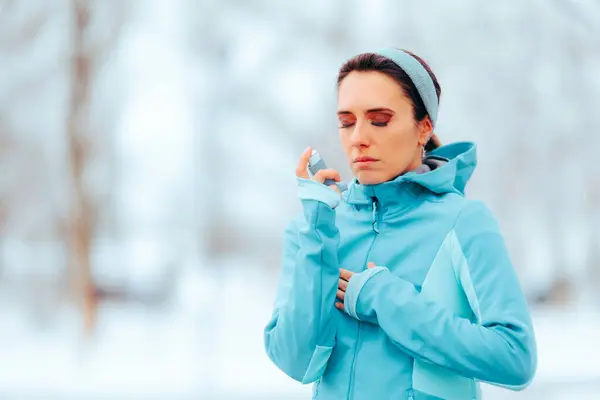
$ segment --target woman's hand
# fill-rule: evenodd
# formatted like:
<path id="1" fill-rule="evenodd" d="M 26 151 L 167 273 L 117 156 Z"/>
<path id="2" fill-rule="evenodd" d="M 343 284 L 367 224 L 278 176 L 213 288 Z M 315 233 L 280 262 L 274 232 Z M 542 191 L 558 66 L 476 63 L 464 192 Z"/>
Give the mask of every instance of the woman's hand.
<path id="1" fill-rule="evenodd" d="M 336 295 L 337 299 L 335 303 L 335 307 L 343 311 L 344 309 L 344 303 L 345 293 L 348 286 L 350 280 L 355 273 L 344 269 L 340 268 L 340 277 L 338 283 L 338 289 Z M 376 264 L 370 261 L 367 265 L 368 268 L 372 268 L 376 267 Z"/>
<path id="2" fill-rule="evenodd" d="M 307 168 L 310 157 L 312 153 L 312 148 L 309 146 L 302 154 L 299 160 L 296 170 L 296 176 L 300 178 L 311 179 L 315 181 L 320 183 L 324 183 L 326 179 L 331 179 L 336 182 L 340 182 L 341 180 L 339 173 L 335 170 L 330 168 L 321 170 L 316 173 L 312 178 L 309 176 Z M 329 187 L 339 193 L 339 188 L 335 185 L 329 185 Z"/>

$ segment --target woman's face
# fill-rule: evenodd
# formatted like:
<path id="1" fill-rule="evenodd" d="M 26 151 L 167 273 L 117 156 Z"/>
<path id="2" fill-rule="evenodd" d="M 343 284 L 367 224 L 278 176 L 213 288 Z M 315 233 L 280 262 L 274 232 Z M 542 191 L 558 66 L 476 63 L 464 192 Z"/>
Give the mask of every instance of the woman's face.
<path id="1" fill-rule="evenodd" d="M 361 184 L 376 184 L 391 180 L 400 175 L 415 168 L 421 164 L 422 147 L 426 142 L 432 130 L 432 126 L 428 118 L 419 123 L 415 123 L 412 103 L 395 80 L 384 73 L 373 71 L 352 71 L 342 81 L 338 90 L 338 107 L 339 133 L 342 146 L 351 166 L 353 173 Z"/>

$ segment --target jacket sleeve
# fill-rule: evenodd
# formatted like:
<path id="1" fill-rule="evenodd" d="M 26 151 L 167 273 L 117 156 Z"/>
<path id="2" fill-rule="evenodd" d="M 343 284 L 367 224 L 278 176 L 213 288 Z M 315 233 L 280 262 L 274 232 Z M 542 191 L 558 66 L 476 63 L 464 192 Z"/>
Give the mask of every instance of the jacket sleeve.
<path id="1" fill-rule="evenodd" d="M 489 210 L 481 202 L 468 202 L 457 219 L 453 230 L 446 239 L 456 276 L 466 294 L 474 315 L 473 321 L 455 316 L 439 304 L 423 298 L 412 283 L 393 275 L 386 267 L 377 267 L 353 276 L 347 290 L 346 298 L 356 299 L 356 304 L 347 306 L 357 318 L 377 323 L 386 333 L 390 340 L 414 358 L 452 370 L 460 375 L 515 390 L 522 390 L 532 381 L 537 365 L 537 351 L 530 314 L 516 274 L 509 259 L 508 253 L 496 222 Z"/>
<path id="2" fill-rule="evenodd" d="M 264 337 L 266 352 L 275 365 L 289 376 L 303 383 L 312 383 L 322 376 L 335 343 L 336 326 L 334 318 L 339 317 L 334 307 L 339 276 L 338 250 L 339 240 L 339 232 L 335 224 L 335 206 L 315 199 L 322 195 L 330 196 L 334 191 L 321 184 L 300 183 L 304 219 L 290 223 L 285 232 L 282 268 L 276 301 L 273 314 L 264 331 Z M 317 193 L 314 197 L 310 192 Z"/>

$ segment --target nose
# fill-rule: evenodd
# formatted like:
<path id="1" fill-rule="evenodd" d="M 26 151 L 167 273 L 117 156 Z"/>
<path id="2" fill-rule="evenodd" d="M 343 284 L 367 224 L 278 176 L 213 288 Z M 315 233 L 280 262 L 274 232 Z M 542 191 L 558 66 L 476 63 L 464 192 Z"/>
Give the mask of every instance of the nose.
<path id="1" fill-rule="evenodd" d="M 368 128 L 364 126 L 363 122 L 357 121 L 354 126 L 351 137 L 351 143 L 353 147 L 369 147 L 368 132 Z"/>

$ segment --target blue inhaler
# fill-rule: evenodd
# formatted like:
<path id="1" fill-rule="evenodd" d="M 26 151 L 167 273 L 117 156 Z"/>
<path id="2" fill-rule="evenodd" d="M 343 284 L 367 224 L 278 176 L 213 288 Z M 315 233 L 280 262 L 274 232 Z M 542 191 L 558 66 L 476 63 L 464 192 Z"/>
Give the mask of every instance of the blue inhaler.
<path id="1" fill-rule="evenodd" d="M 317 151 L 313 149 L 308 164 L 308 169 L 311 175 L 311 177 L 315 175 L 319 170 L 328 168 L 325 162 L 321 156 Z M 342 182 L 338 183 L 331 179 L 328 179 L 323 183 L 328 186 L 332 185 L 336 185 L 341 193 L 347 189 L 347 184 Z"/>

